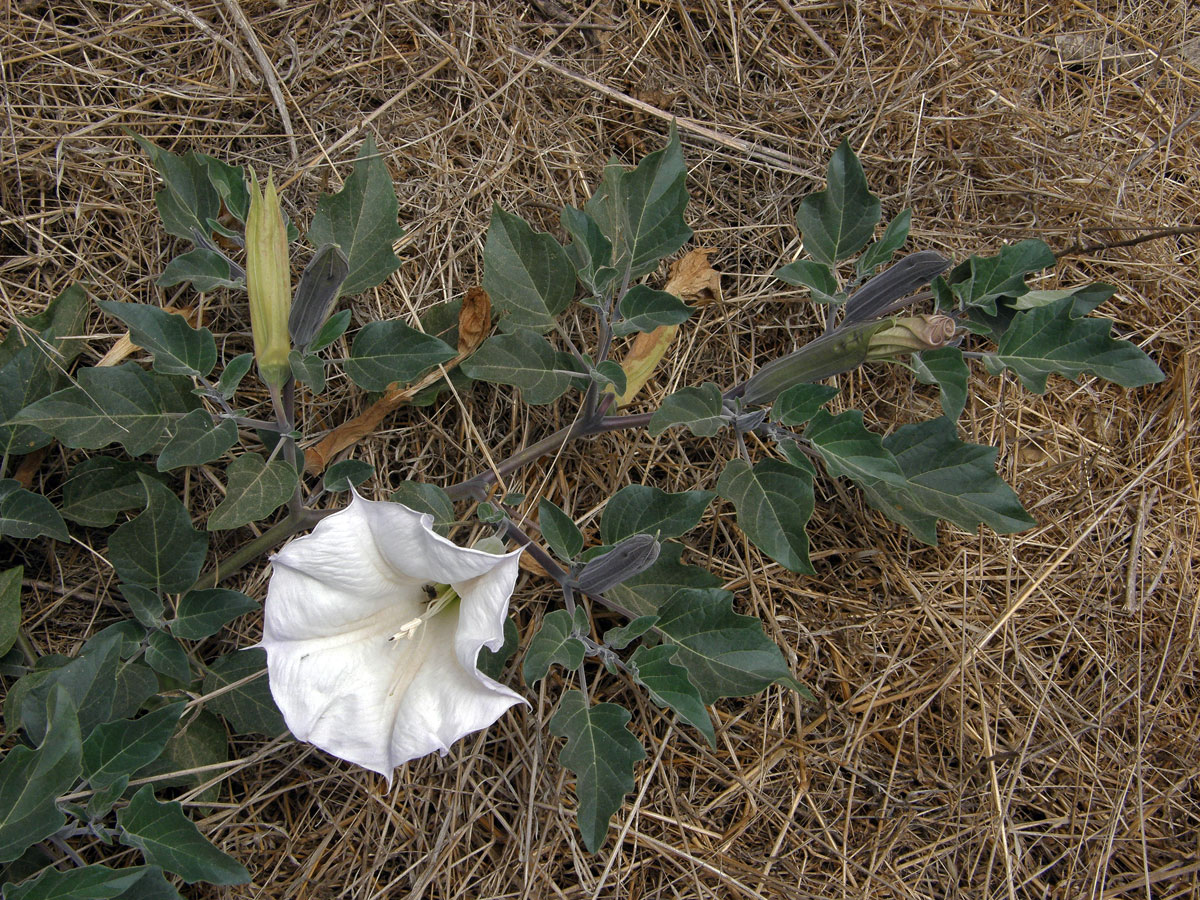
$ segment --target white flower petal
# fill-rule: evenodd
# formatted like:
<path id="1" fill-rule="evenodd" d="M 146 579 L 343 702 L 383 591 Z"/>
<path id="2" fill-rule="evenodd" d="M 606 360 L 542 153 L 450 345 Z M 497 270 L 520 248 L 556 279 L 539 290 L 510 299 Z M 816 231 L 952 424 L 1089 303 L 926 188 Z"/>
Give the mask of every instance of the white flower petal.
<path id="1" fill-rule="evenodd" d="M 522 697 L 479 672 L 475 662 L 481 647 L 500 648 L 509 598 L 516 583 L 520 550 L 500 556 L 457 546 L 431 531 L 432 518 L 397 504 L 364 500 L 356 495 L 348 508 L 322 520 L 310 535 L 292 541 L 272 559 L 275 567 L 267 597 L 263 639 L 273 696 L 293 734 L 339 757 L 379 772 L 390 780 L 395 766 L 437 750 L 444 753 L 459 738 L 490 725 Z M 409 639 L 389 639 L 426 610 L 423 584 L 450 584 L 461 600 L 428 617 Z"/>

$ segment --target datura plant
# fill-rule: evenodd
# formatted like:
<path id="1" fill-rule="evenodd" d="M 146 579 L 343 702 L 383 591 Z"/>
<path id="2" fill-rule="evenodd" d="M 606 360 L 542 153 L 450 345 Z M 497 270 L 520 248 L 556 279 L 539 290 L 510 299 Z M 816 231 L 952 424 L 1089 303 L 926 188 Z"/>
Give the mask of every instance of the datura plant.
<path id="1" fill-rule="evenodd" d="M 720 302 L 720 277 L 688 243 L 686 167 L 676 132 L 634 168 L 610 162 L 583 208 L 564 207 L 557 235 L 536 231 L 514 212 L 494 207 L 482 254 L 482 281 L 412 320 L 357 321 L 342 299 L 383 285 L 397 268 L 398 207 L 384 158 L 368 139 L 340 192 L 319 198 L 303 234 L 287 213 L 298 198 L 203 153 L 176 155 L 138 138 L 163 182 L 155 200 L 164 227 L 181 245 L 156 282 L 164 288 L 186 285 L 217 299 L 173 307 L 96 298 L 105 330 L 128 331 L 99 361 L 85 289 L 68 285 L 42 314 L 17 322 L 0 341 L 0 533 L 16 541 L 67 541 L 82 528 L 114 574 L 112 598 L 97 611 L 95 631 L 74 656 L 42 655 L 20 628 L 21 567 L 0 573 L 5 726 L 21 740 L 0 760 L 0 861 L 5 897 L 175 896 L 178 882 L 242 883 L 250 876 L 240 863 L 208 843 L 171 794 L 192 789 L 193 809 L 216 801 L 231 734 L 290 735 L 384 777 L 429 753 L 455 754 L 455 742 L 506 717 L 542 728 L 523 704 L 538 691 L 555 710 L 546 724 L 574 781 L 574 804 L 583 844 L 598 852 L 640 769 L 646 725 L 628 710 L 660 708 L 722 753 L 710 705 L 767 690 L 802 691 L 779 648 L 689 547 L 688 533 L 706 517 L 721 516 L 771 562 L 797 573 L 813 573 L 806 533 L 818 479 L 852 481 L 874 509 L 924 543 L 936 544 L 940 520 L 967 531 L 1022 532 L 1035 522 L 994 469 L 997 449 L 967 441 L 960 425 L 973 369 L 1044 393 L 1050 376 L 1096 376 L 1133 389 L 1164 377 L 1147 355 L 1092 312 L 1115 292 L 1111 286 L 1031 287 L 1026 278 L 1055 264 L 1048 246 L 1031 238 L 956 263 L 930 250 L 907 251 L 911 213 L 901 210 L 881 229 L 882 210 L 847 142 L 832 155 L 825 188 L 798 200 L 794 217 L 804 251 L 773 274 L 817 304 L 815 337 L 723 384 L 707 381 L 653 397 L 646 387 L 701 303 Z M 428 417 L 450 380 L 461 397 L 489 382 L 533 405 L 561 404 L 562 427 L 455 483 L 404 482 L 394 491 L 354 450 L 400 404 Z M 698 489 L 670 493 L 653 484 L 611 485 L 598 522 L 557 494 L 520 494 L 523 467 L 551 454 L 571 478 L 569 445 L 612 430 L 644 431 L 647 442 L 670 430 L 712 448 L 702 455 L 728 461 L 690 474 Z M 936 392 L 942 415 L 898 426 L 868 422 L 839 395 L 839 374 L 899 365 Z M 260 643 L 219 656 L 212 638 L 240 617 L 238 634 L 257 632 L 260 599 L 221 584 L 272 552 Z M 373 396 L 363 412 L 342 422 L 306 420 L 307 399 L 325 392 L 329 371 Z M 94 836 L 133 848 L 124 869 L 88 863 Z M 202 318 L 213 307 L 235 317 L 219 345 Z M 562 602 L 545 610 L 522 599 L 548 583 Z M 31 479 L 50 443 L 65 463 Z M 212 508 L 189 484 L 220 483 Z M 221 558 L 210 558 L 210 533 L 224 532 Z M 650 704 L 629 704 L 628 691 L 642 691 Z M 298 256 L 308 260 L 291 289 Z M 564 482 L 537 478 L 530 490 Z"/>

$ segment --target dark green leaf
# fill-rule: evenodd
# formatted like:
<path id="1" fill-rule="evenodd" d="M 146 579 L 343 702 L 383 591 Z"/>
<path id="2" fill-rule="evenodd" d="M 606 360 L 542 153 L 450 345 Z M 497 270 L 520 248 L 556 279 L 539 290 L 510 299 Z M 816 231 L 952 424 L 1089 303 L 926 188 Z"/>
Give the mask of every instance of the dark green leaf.
<path id="1" fill-rule="evenodd" d="M 444 490 L 435 485 L 424 482 L 405 481 L 401 483 L 389 497 L 391 501 L 400 503 L 417 511 L 430 514 L 434 519 L 434 531 L 444 536 L 456 519 L 453 503 Z"/>
<path id="2" fill-rule="evenodd" d="M 906 209 L 891 220 L 879 240 L 869 246 L 857 260 L 855 265 L 856 273 L 860 278 L 871 274 L 879 266 L 889 262 L 893 255 L 904 245 L 910 232 L 912 211 Z"/>
<path id="3" fill-rule="evenodd" d="M 341 287 L 341 295 L 353 295 L 381 284 L 401 265 L 392 247 L 404 234 L 397 223 L 398 205 L 393 185 L 385 163 L 377 150 L 373 136 L 367 135 L 351 174 L 338 194 L 321 197 L 308 234 L 309 241 L 316 247 L 328 244 L 337 244 L 348 259 L 348 274 Z"/>
<path id="4" fill-rule="evenodd" d="M 115 869 L 99 864 L 93 864 L 62 871 L 51 868 L 46 869 L 36 878 L 19 885 L 5 884 L 3 894 L 4 900 L 114 900 L 119 897 L 123 900 L 136 896 L 126 891 L 135 890 L 138 884 L 153 870 L 145 865 Z"/>
<path id="5" fill-rule="evenodd" d="M 576 792 L 578 799 L 577 822 L 588 850 L 596 853 L 603 844 L 611 817 L 621 806 L 624 796 L 634 788 L 633 770 L 637 762 L 645 758 L 645 752 L 640 742 L 626 728 L 631 716 L 628 711 L 612 703 L 602 703 L 591 706 L 581 692 L 572 689 L 563 695 L 558 710 L 550 722 L 551 733 L 568 741 L 560 754 L 561 761 L 576 777 Z"/>
<path id="6" fill-rule="evenodd" d="M 207 535 L 194 529 L 184 506 L 171 490 L 154 479 L 141 475 L 146 507 L 143 513 L 116 529 L 109 541 L 109 559 L 122 581 L 152 587 L 165 592 L 181 591 L 196 580 L 209 545 Z"/>
<path id="7" fill-rule="evenodd" d="M 165 604 L 160 594 L 155 590 L 137 584 L 124 584 L 119 587 L 122 596 L 129 605 L 137 622 L 147 629 L 155 629 L 163 627 L 165 623 Z"/>
<path id="8" fill-rule="evenodd" d="M 662 545 L 659 557 L 649 569 L 609 589 L 605 596 L 639 616 L 654 615 L 681 590 L 687 588 L 711 588 L 720 585 L 720 579 L 705 569 L 679 563 L 683 548 L 680 544 L 668 542 Z"/>
<path id="9" fill-rule="evenodd" d="M 217 388 L 222 397 L 227 400 L 233 397 L 241 382 L 253 364 L 254 358 L 253 353 L 245 353 L 231 359 L 226 365 L 217 384 Z"/>
<path id="10" fill-rule="evenodd" d="M 0 457 L 26 454 L 49 444 L 52 439 L 46 432 L 34 426 L 11 423 L 21 410 L 54 392 L 63 376 L 46 365 L 45 355 L 48 351 L 32 339 L 0 367 Z"/>
<path id="11" fill-rule="evenodd" d="M 555 553 L 564 561 L 571 561 L 581 552 L 584 541 L 583 535 L 572 519 L 554 503 L 543 498 L 539 503 L 539 516 L 538 523 L 543 537 Z"/>
<path id="12" fill-rule="evenodd" d="M 314 354 L 302 354 L 297 350 L 290 350 L 288 358 L 290 370 L 296 381 L 305 386 L 315 395 L 319 395 L 326 389 L 326 379 L 324 361 L 318 356 Z"/>
<path id="13" fill-rule="evenodd" d="M 9 862 L 18 858 L 29 847 L 56 832 L 66 821 L 55 800 L 75 783 L 81 772 L 81 736 L 74 703 L 66 690 L 60 687 L 51 692 L 43 714 L 44 739 L 36 749 L 18 745 L 7 751 L 0 763 L 0 862 Z"/>
<path id="14" fill-rule="evenodd" d="M 139 849 L 148 862 L 178 875 L 188 884 L 203 881 L 214 884 L 244 884 L 250 880 L 249 874 L 238 862 L 209 843 L 183 812 L 179 802 L 160 803 L 155 799 L 152 785 L 146 785 L 134 795 L 127 807 L 118 813 L 118 824 L 124 830 L 119 840 L 123 845 Z"/>
<path id="15" fill-rule="evenodd" d="M 139 659 L 129 659 L 118 662 L 116 683 L 113 695 L 113 706 L 109 717 L 116 718 L 128 717 L 137 713 L 150 698 L 159 693 L 159 680 L 155 672 Z"/>
<path id="16" fill-rule="evenodd" d="M 217 716 L 207 711 L 188 713 L 189 720 L 171 738 L 161 756 L 137 773 L 138 777 L 154 777 L 156 785 L 163 787 L 174 786 L 194 786 L 211 779 L 209 772 L 191 772 L 191 770 L 220 764 L 229 760 L 227 728 Z M 219 793 L 220 785 L 214 785 L 203 792 L 197 800 L 202 803 L 213 801 Z M 189 773 L 165 777 L 170 773 Z"/>
<path id="17" fill-rule="evenodd" d="M 168 625 L 176 637 L 191 640 L 201 640 L 218 632 L 222 626 L 244 614 L 258 609 L 259 604 L 243 593 L 228 589 L 207 589 L 187 592 L 180 600 L 176 616 Z"/>
<path id="18" fill-rule="evenodd" d="M 1077 318 L 1072 315 L 1073 297 L 1065 297 L 1051 304 L 1017 314 L 1009 328 L 1000 339 L 997 352 L 986 357 L 1014 371 L 1028 390 L 1045 393 L 1048 374 L 1055 373 L 1071 378 L 1090 373 L 1125 387 L 1137 387 L 1162 381 L 1163 373 L 1146 354 L 1131 342 L 1110 338 L 1113 320 L 1101 318 Z"/>
<path id="19" fill-rule="evenodd" d="M 83 770 L 92 788 L 101 790 L 123 777 L 131 775 L 159 757 L 173 733 L 187 703 L 181 701 L 160 708 L 137 719 L 122 719 L 98 726 L 84 742 L 82 754 Z"/>
<path id="20" fill-rule="evenodd" d="M 813 302 L 825 304 L 839 305 L 845 301 L 845 296 L 839 293 L 838 284 L 830 265 L 806 259 L 793 262 L 776 271 L 775 277 L 789 284 L 809 288 Z"/>
<path id="21" fill-rule="evenodd" d="M 658 621 L 658 615 L 643 615 L 634 619 L 626 625 L 612 628 L 604 633 L 604 643 L 615 650 L 621 650 L 628 646 L 631 642 L 649 631 Z"/>
<path id="22" fill-rule="evenodd" d="M 206 409 L 195 409 L 168 427 L 169 439 L 160 453 L 157 463 L 157 469 L 163 472 L 186 466 L 201 465 L 219 458 L 238 442 L 238 430 L 232 419 L 224 419 L 214 424 L 211 414 Z"/>
<path id="23" fill-rule="evenodd" d="M 285 460 L 277 458 L 268 462 L 258 453 L 246 453 L 235 458 L 227 469 L 228 484 L 225 497 L 209 517 L 206 528 L 210 531 L 227 530 L 265 518 L 290 499 L 298 483 L 297 470 Z"/>
<path id="24" fill-rule="evenodd" d="M 665 398 L 660 407 L 654 413 L 649 424 L 650 435 L 657 436 L 667 429 L 676 425 L 683 425 L 696 436 L 711 437 L 728 424 L 728 419 L 724 412 L 721 389 L 711 381 L 699 386 L 686 387 Z"/>
<path id="25" fill-rule="evenodd" d="M 652 486 L 640 485 L 628 485 L 611 497 L 605 507 L 600 530 L 601 540 L 607 544 L 613 544 L 633 534 L 648 533 L 662 539 L 678 537 L 696 526 L 714 495 L 712 491 L 688 491 L 677 493 L 668 493 Z"/>
<path id="26" fill-rule="evenodd" d="M 652 699 L 658 706 L 672 709 L 678 716 L 701 732 L 710 746 L 715 745 L 715 734 L 711 720 L 699 692 L 689 679 L 688 669 L 671 661 L 678 648 L 670 643 L 653 647 L 639 646 L 628 662 L 636 682 L 648 690 Z"/>
<path id="27" fill-rule="evenodd" d="M 235 274 L 232 270 L 228 259 L 218 251 L 205 247 L 197 247 L 176 257 L 170 261 L 156 281 L 157 287 L 166 288 L 189 282 L 197 292 L 206 293 L 222 288 L 245 289 L 245 280 L 240 273 Z"/>
<path id="28" fill-rule="evenodd" d="M 326 470 L 323 481 L 325 490 L 332 492 L 341 492 L 348 491 L 372 477 L 374 473 L 374 467 L 365 461 L 352 459 L 346 459 L 335 463 Z"/>
<path id="29" fill-rule="evenodd" d="M 987 257 L 973 256 L 953 269 L 945 280 L 962 308 L 978 306 L 988 315 L 997 315 L 996 301 L 1000 296 L 1019 297 L 1029 290 L 1024 279 L 1025 275 L 1055 265 L 1055 256 L 1043 241 L 1030 239 L 1003 247 L 997 256 Z"/>
<path id="30" fill-rule="evenodd" d="M 881 216 L 880 200 L 869 191 L 861 165 L 851 148 L 848 140 L 843 140 L 832 156 L 827 172 L 827 189 L 803 198 L 796 214 L 796 223 L 803 237 L 805 250 L 818 262 L 831 266 L 861 250 L 870 239 Z"/>
<path id="31" fill-rule="evenodd" d="M 604 296 L 617 274 L 616 269 L 612 267 L 612 244 L 589 215 L 568 205 L 563 208 L 561 219 L 563 226 L 572 237 L 572 242 L 564 249 L 574 266 L 580 282 L 597 298 Z"/>
<path id="32" fill-rule="evenodd" d="M 21 592 L 23 573 L 23 567 L 19 565 L 0 572 L 0 656 L 6 654 L 13 646 L 17 638 L 22 617 L 21 604 Z"/>
<path id="33" fill-rule="evenodd" d="M 157 672 L 182 684 L 187 684 L 192 680 L 190 664 L 185 650 L 176 639 L 161 631 L 153 631 L 147 637 L 147 646 L 145 654 L 145 662 Z"/>
<path id="34" fill-rule="evenodd" d="M 704 704 L 710 704 L 723 697 L 740 697 L 756 693 L 777 682 L 797 687 L 778 647 L 763 632 L 759 618 L 734 613 L 732 606 L 733 594 L 721 589 L 683 589 L 662 610 L 657 627 L 675 649 L 674 661 L 686 669 Z"/>
<path id="35" fill-rule="evenodd" d="M 780 393 L 771 409 L 771 420 L 787 426 L 794 426 L 806 423 L 815 415 L 822 406 L 838 394 L 839 388 L 819 384 L 801 383 L 793 386 Z"/>
<path id="36" fill-rule="evenodd" d="M 1035 524 L 1012 491 L 995 473 L 994 462 L 998 451 L 994 448 L 959 441 L 953 420 L 941 417 L 901 427 L 884 440 L 884 447 L 893 454 L 906 477 L 905 487 L 898 489 L 887 483 L 860 481 L 860 485 L 872 505 L 894 521 L 907 527 L 924 543 L 937 544 L 936 519 L 946 519 L 969 531 L 975 531 L 982 522 L 1001 535 L 1022 531 Z"/>
<path id="37" fill-rule="evenodd" d="M 237 734 L 255 733 L 274 737 L 286 731 L 286 725 L 272 698 L 266 674 L 266 652 L 260 648 L 238 650 L 221 657 L 212 663 L 203 683 L 203 689 L 206 694 L 211 694 L 230 684 L 251 676 L 259 676 L 235 689 L 208 700 L 207 707 L 227 719 Z"/>
<path id="38" fill-rule="evenodd" d="M 295 293 L 289 316 L 289 332 L 293 346 L 302 352 L 306 351 L 321 327 L 327 320 L 341 288 L 349 272 L 347 259 L 340 247 L 330 244 L 321 247 L 310 261 L 303 274 Z"/>
<path id="39" fill-rule="evenodd" d="M 673 294 L 640 284 L 633 286 L 620 301 L 620 311 L 623 318 L 612 325 L 614 334 L 623 335 L 635 332 L 647 332 L 664 325 L 676 325 L 686 321 L 694 310 Z"/>
<path id="40" fill-rule="evenodd" d="M 33 425 L 51 434 L 71 448 L 94 449 L 118 442 L 134 457 L 149 451 L 160 441 L 171 413 L 185 413 L 196 407 L 198 402 L 188 388 L 172 378 L 147 372 L 135 363 L 130 362 L 116 367 L 83 368 L 77 374 L 78 384 L 56 392 L 25 408 L 16 417 L 18 422 Z"/>
<path id="41" fill-rule="evenodd" d="M 500 324 L 506 331 L 523 326 L 543 333 L 553 327 L 555 316 L 569 304 L 575 292 L 575 270 L 565 251 L 550 234 L 534 231 L 524 220 L 494 205 L 485 245 L 483 287 L 488 292 L 495 310 L 501 317 Z"/>
<path id="42" fill-rule="evenodd" d="M 221 199 L 209 176 L 209 158 L 194 152 L 180 156 L 159 148 L 144 138 L 133 135 L 139 146 L 148 154 L 163 180 L 164 186 L 154 197 L 165 231 L 195 244 L 197 231 L 204 237 L 212 232 L 209 221 L 217 219 L 220 209 Z"/>
<path id="43" fill-rule="evenodd" d="M 519 642 L 519 636 L 516 624 L 511 617 L 506 617 L 504 624 L 504 642 L 498 650 L 492 651 L 486 645 L 481 649 L 477 658 L 477 667 L 480 672 L 498 682 L 502 679 L 506 665 L 518 648 Z"/>
<path id="44" fill-rule="evenodd" d="M 45 310 L 31 316 L 16 316 L 14 323 L 0 341 L 0 366 L 6 364 L 23 348 L 33 342 L 43 351 L 45 365 L 63 373 L 86 346 L 84 334 L 88 311 L 86 295 L 82 286 L 77 283 L 67 287 L 50 302 Z"/>
<path id="45" fill-rule="evenodd" d="M 480 522 L 487 524 L 496 524 L 504 521 L 506 517 L 506 513 L 501 509 L 489 502 L 484 501 L 478 504 L 476 508 L 476 515 Z"/>
<path id="46" fill-rule="evenodd" d="M 632 172 L 613 162 L 606 166 L 603 179 L 585 209 L 613 246 L 613 266 L 622 280 L 635 279 L 655 269 L 662 258 L 683 246 L 693 234 L 681 215 L 687 204 L 686 169 L 676 129 L 672 123 L 667 147 L 646 156 Z"/>
<path id="47" fill-rule="evenodd" d="M 570 386 L 577 370 L 574 359 L 570 355 L 554 349 L 543 337 L 533 330 L 522 328 L 507 334 L 498 334 L 488 338 L 475 354 L 465 361 L 461 367 L 470 378 L 519 387 L 526 402 L 535 405 L 547 404 L 561 396 Z"/>
<path id="48" fill-rule="evenodd" d="M 350 323 L 351 317 L 351 311 L 347 309 L 339 311 L 329 318 L 319 330 L 310 347 L 310 353 L 316 353 L 328 346 L 344 334 Z"/>
<path id="49" fill-rule="evenodd" d="M 16 538 L 28 539 L 45 535 L 64 542 L 69 540 L 69 534 L 60 514 L 51 502 L 41 495 L 25 489 L 16 479 L 0 479 L 0 535 Z"/>
<path id="50" fill-rule="evenodd" d="M 624 394 L 627 384 L 626 373 L 620 364 L 611 359 L 602 361 L 589 373 L 596 382 L 603 388 L 611 385 L 612 391 L 619 395 Z"/>
<path id="51" fill-rule="evenodd" d="M 963 358 L 961 349 L 957 347 L 945 347 L 939 349 L 912 355 L 911 360 L 916 377 L 923 384 L 938 384 L 941 407 L 945 415 L 953 420 L 957 420 L 965 407 L 969 369 Z"/>
<path id="52" fill-rule="evenodd" d="M 581 607 L 576 607 L 574 618 L 566 609 L 559 609 L 546 614 L 540 628 L 531 640 L 526 653 L 523 669 L 523 678 L 527 684 L 532 685 L 546 676 L 553 664 L 569 669 L 576 669 L 583 660 L 585 646 L 576 635 L 587 635 L 589 627 L 586 611 Z"/>
<path id="53" fill-rule="evenodd" d="M 63 484 L 63 500 L 60 508 L 64 516 L 80 524 L 95 527 L 107 527 L 115 522 L 118 513 L 128 509 L 145 508 L 146 494 L 139 476 L 159 477 L 152 468 L 140 462 L 97 456 L 85 460 L 71 469 L 68 480 Z"/>
<path id="54" fill-rule="evenodd" d="M 422 333 L 399 321 L 378 321 L 369 323 L 354 338 L 351 355 L 345 362 L 345 373 L 362 389 L 372 391 L 382 391 L 395 382 L 406 384 L 414 381 L 429 368 L 454 357 L 455 350 L 436 337 Z"/>
<path id="55" fill-rule="evenodd" d="M 810 573 L 814 572 L 808 557 L 808 540 L 804 529 L 815 505 L 811 475 L 801 468 L 778 460 L 768 459 L 760 461 L 752 467 L 745 460 L 735 459 L 727 464 L 717 484 L 718 494 L 733 502 L 737 513 L 737 524 L 753 544 L 774 560 L 792 571 Z"/>
<path id="56" fill-rule="evenodd" d="M 866 429 L 861 411 L 851 410 L 835 415 L 820 409 L 809 424 L 804 435 L 821 457 L 831 477 L 846 477 L 858 482 L 867 481 L 885 482 L 901 488 L 906 482 L 905 475 L 891 453 L 885 449 L 882 437 Z"/>

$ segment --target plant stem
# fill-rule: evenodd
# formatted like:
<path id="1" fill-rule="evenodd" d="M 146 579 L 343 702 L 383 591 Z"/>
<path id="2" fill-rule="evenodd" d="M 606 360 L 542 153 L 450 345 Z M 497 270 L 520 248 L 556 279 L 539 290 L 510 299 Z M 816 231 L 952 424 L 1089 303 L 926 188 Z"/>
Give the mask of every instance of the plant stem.
<path id="1" fill-rule="evenodd" d="M 260 556 L 294 535 L 311 527 L 328 513 L 328 511 L 302 510 L 298 516 L 291 514 L 256 538 L 250 541 L 221 561 L 211 570 L 203 574 L 188 590 L 200 590 L 212 588 L 222 581 L 232 576 L 254 561 Z"/>

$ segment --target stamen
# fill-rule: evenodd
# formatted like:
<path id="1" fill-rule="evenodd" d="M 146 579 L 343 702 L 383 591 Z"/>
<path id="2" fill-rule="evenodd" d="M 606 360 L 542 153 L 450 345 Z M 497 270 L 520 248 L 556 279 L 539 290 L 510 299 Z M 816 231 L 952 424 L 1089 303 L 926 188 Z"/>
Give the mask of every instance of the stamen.
<path id="1" fill-rule="evenodd" d="M 388 641 L 408 640 L 413 638 L 426 621 L 439 613 L 451 603 L 459 599 L 457 593 L 448 586 L 439 586 L 442 592 L 434 594 L 429 589 L 433 585 L 428 585 L 423 588 L 430 597 L 426 610 L 423 614 L 403 624 L 397 632 L 389 637 Z"/>

